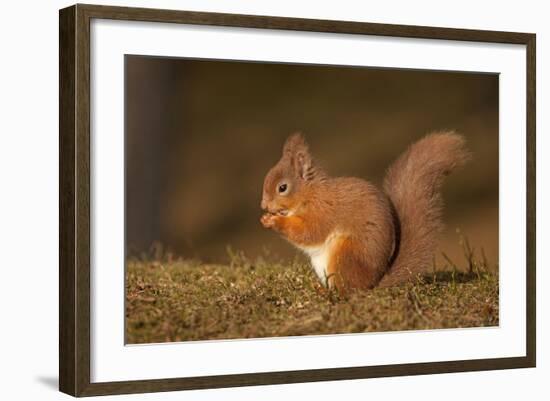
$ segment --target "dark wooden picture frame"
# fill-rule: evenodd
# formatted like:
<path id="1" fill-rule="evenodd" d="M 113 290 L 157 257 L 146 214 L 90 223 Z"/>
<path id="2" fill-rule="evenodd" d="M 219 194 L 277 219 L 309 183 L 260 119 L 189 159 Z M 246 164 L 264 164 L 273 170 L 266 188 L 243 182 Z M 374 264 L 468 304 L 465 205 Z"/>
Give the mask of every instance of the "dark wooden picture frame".
<path id="1" fill-rule="evenodd" d="M 535 118 L 535 58 L 536 34 L 395 25 L 243 15 L 85 5 L 76 5 L 60 10 L 59 20 L 60 39 L 60 143 L 60 193 L 59 214 L 60 218 L 59 367 L 59 387 L 61 391 L 74 396 L 85 396 L 272 384 L 367 378 L 454 372 L 534 367 L 536 363 L 536 322 L 535 219 L 536 213 Z M 526 300 L 526 356 L 516 357 L 358 367 L 338 368 L 146 380 L 91 383 L 90 376 L 90 176 L 90 23 L 93 18 L 103 19 L 157 22 L 334 33 L 516 44 L 526 45 L 527 97 L 527 113 L 526 126 L 527 155 Z"/>

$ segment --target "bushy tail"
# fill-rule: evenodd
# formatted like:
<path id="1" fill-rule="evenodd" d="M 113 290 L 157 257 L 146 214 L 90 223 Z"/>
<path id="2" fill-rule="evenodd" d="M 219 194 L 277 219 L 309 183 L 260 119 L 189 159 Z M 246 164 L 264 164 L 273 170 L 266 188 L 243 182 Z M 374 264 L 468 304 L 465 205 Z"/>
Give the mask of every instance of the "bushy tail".
<path id="1" fill-rule="evenodd" d="M 438 237 L 444 227 L 441 219 L 443 202 L 439 191 L 444 179 L 452 170 L 466 162 L 471 157 L 465 146 L 464 137 L 453 132 L 438 132 L 427 135 L 412 145 L 388 169 L 384 182 L 384 190 L 390 198 L 395 209 L 398 237 L 397 252 L 392 264 L 379 285 L 385 287 L 399 284 L 424 271 L 432 265 L 432 260 Z"/>

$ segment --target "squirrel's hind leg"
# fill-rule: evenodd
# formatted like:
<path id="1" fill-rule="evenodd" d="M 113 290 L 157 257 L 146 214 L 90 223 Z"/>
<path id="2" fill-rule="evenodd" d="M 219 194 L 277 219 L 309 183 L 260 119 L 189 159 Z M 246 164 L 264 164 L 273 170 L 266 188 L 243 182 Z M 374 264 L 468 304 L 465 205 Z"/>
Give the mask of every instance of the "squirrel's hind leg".
<path id="1" fill-rule="evenodd" d="M 370 289 L 376 286 L 380 277 L 375 261 L 369 261 L 365 254 L 365 245 L 360 241 L 347 237 L 342 237 L 337 239 L 331 250 L 331 254 L 327 268 L 327 283 L 329 288 L 334 288 L 343 293 L 355 289 Z"/>

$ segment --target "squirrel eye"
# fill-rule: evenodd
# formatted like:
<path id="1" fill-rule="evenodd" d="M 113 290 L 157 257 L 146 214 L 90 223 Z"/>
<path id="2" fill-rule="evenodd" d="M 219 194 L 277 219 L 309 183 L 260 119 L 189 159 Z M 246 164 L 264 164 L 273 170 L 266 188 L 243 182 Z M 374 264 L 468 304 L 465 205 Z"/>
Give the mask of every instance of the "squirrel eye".
<path id="1" fill-rule="evenodd" d="M 280 185 L 279 185 L 278 189 L 279 193 L 284 193 L 287 189 L 287 184 L 282 184 Z"/>

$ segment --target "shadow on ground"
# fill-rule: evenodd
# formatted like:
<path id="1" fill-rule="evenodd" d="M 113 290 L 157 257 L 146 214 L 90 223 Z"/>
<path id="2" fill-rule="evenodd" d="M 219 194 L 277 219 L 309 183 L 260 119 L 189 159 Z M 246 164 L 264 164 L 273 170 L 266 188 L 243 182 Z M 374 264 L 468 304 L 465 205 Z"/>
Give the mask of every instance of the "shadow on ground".
<path id="1" fill-rule="evenodd" d="M 58 377 L 48 376 L 38 376 L 40 377 L 36 377 L 36 381 L 44 385 L 44 386 L 57 391 L 59 387 L 59 382 Z"/>
<path id="2" fill-rule="evenodd" d="M 480 279 L 480 273 L 472 272 L 450 271 L 439 271 L 422 277 L 422 281 L 428 284 L 465 283 Z"/>

